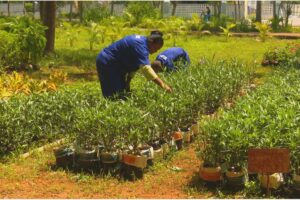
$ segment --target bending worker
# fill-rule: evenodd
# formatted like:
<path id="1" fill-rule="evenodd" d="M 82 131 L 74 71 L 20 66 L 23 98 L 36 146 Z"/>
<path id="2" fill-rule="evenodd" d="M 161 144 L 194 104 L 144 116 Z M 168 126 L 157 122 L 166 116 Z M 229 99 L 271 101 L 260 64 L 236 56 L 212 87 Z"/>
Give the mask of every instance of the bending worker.
<path id="1" fill-rule="evenodd" d="M 178 47 L 174 47 L 166 50 L 159 54 L 154 62 L 152 62 L 151 66 L 154 70 L 156 72 L 162 72 L 165 68 L 167 72 L 176 71 L 178 68 L 177 64 L 183 64 L 183 66 L 187 67 L 190 63 L 190 59 L 187 52 L 182 48 Z"/>
<path id="2" fill-rule="evenodd" d="M 149 55 L 158 51 L 163 45 L 163 34 L 159 31 L 152 31 L 150 36 L 147 37 L 138 35 L 133 35 L 127 36 L 105 48 L 101 51 L 97 57 L 96 61 L 97 71 L 101 86 L 103 97 L 111 97 L 117 94 L 123 94 L 126 92 L 130 91 L 130 82 L 132 78 L 134 73 L 138 71 L 144 75 L 147 79 L 152 81 L 168 92 L 172 92 L 171 87 L 164 83 L 157 75 L 154 70 L 150 66 Z"/>

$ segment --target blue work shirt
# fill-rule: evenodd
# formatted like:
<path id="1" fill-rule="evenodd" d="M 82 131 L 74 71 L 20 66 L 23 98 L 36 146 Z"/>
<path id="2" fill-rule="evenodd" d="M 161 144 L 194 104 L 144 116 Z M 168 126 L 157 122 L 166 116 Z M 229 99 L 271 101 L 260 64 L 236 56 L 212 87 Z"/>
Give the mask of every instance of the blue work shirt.
<path id="1" fill-rule="evenodd" d="M 115 68 L 114 71 L 116 70 L 123 74 L 125 74 L 137 71 L 141 65 L 150 65 L 149 56 L 149 51 L 147 41 L 147 37 L 138 35 L 131 35 L 127 36 L 120 40 L 103 49 L 98 56 L 97 60 L 99 59 L 101 63 L 101 67 L 108 69 L 109 68 Z"/>
<path id="2" fill-rule="evenodd" d="M 172 71 L 176 70 L 176 66 L 174 66 L 174 62 L 178 61 L 179 59 L 183 59 L 185 66 L 189 66 L 187 65 L 190 64 L 190 59 L 187 53 L 183 48 L 178 47 L 174 47 L 166 50 L 159 54 L 156 58 L 157 61 L 158 59 L 161 63 L 161 64 L 167 68 L 167 71 Z"/>

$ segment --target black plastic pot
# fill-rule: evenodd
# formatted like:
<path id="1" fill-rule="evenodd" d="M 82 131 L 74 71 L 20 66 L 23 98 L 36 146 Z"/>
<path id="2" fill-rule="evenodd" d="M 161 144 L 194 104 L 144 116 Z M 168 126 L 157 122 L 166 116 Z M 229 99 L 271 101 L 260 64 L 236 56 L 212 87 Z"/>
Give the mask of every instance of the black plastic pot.
<path id="1" fill-rule="evenodd" d="M 160 139 L 156 139 L 152 140 L 152 141 L 147 144 L 151 146 L 152 146 L 154 150 L 157 150 L 161 148 Z"/>
<path id="2" fill-rule="evenodd" d="M 97 155 L 97 152 L 94 150 L 90 151 L 85 151 L 77 152 L 76 155 L 76 169 L 79 170 L 87 172 L 96 173 L 100 171 L 101 165 L 100 160 Z"/>
<path id="3" fill-rule="evenodd" d="M 240 190 L 244 188 L 245 184 L 246 177 L 245 173 L 241 167 L 232 167 L 228 169 L 228 170 L 225 174 L 226 186 L 232 190 Z"/>
<path id="4" fill-rule="evenodd" d="M 195 135 L 192 133 L 190 137 L 190 143 L 193 143 L 195 139 Z"/>
<path id="5" fill-rule="evenodd" d="M 180 140 L 176 140 L 175 142 L 177 149 L 177 150 L 181 150 L 183 146 L 183 141 L 181 138 Z"/>
<path id="6" fill-rule="evenodd" d="M 58 149 L 53 150 L 55 151 L 54 152 L 56 160 L 56 166 L 59 167 L 66 169 L 72 169 L 74 164 L 74 150 L 68 147 L 62 147 Z"/>
<path id="7" fill-rule="evenodd" d="M 154 152 L 154 148 L 152 146 L 146 145 L 140 148 L 139 149 L 141 155 L 147 158 L 147 167 L 155 165 L 154 164 L 154 160 L 153 162 L 154 154 L 153 156 Z"/>
<path id="8" fill-rule="evenodd" d="M 250 181 L 256 181 L 258 178 L 258 174 L 256 173 L 248 173 L 249 182 Z"/>
<path id="9" fill-rule="evenodd" d="M 299 198 L 300 196 L 300 174 L 294 174 L 293 179 L 293 185 L 294 197 Z"/>
<path id="10" fill-rule="evenodd" d="M 142 179 L 144 175 L 144 170 L 140 168 L 134 167 L 136 166 L 131 166 L 123 163 L 122 166 L 121 174 L 124 179 L 124 180 L 135 181 L 139 179 Z"/>
<path id="11" fill-rule="evenodd" d="M 114 175 L 118 174 L 120 171 L 120 166 L 121 168 L 119 161 L 119 154 L 116 152 L 109 153 L 107 152 L 102 152 L 101 154 L 100 152 L 101 168 L 101 173 L 103 173 L 105 175 L 109 174 Z"/>

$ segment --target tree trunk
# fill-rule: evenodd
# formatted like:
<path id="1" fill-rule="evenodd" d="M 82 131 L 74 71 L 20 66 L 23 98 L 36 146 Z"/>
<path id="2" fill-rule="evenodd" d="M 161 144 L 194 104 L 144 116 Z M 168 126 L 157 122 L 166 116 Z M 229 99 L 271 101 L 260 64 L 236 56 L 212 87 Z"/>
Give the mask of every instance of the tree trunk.
<path id="1" fill-rule="evenodd" d="M 222 2 L 220 1 L 214 1 L 213 6 L 214 4 L 214 15 L 217 16 L 218 19 L 222 18 L 221 17 L 221 10 Z"/>
<path id="2" fill-rule="evenodd" d="M 113 15 L 114 9 L 114 1 L 111 1 L 111 5 L 110 14 Z"/>
<path id="3" fill-rule="evenodd" d="M 47 38 L 46 46 L 44 52 L 46 54 L 50 53 L 54 51 L 55 33 L 55 27 L 56 9 L 56 2 L 54 1 L 44 1 L 45 11 L 43 20 L 43 24 L 49 28 L 46 31 L 46 40 Z"/>
<path id="4" fill-rule="evenodd" d="M 9 17 L 10 15 L 10 1 L 8 0 L 7 3 L 7 13 Z"/>
<path id="5" fill-rule="evenodd" d="M 261 24 L 262 20 L 262 11 L 261 13 L 262 7 L 262 1 L 258 0 L 256 6 L 256 22 L 260 22 Z"/>
<path id="6" fill-rule="evenodd" d="M 23 15 L 25 16 L 26 15 L 25 2 L 24 0 L 23 2 Z"/>
<path id="7" fill-rule="evenodd" d="M 35 19 L 35 1 L 32 2 L 32 6 L 33 12 L 32 10 L 33 14 L 33 19 Z"/>
<path id="8" fill-rule="evenodd" d="M 273 13 L 273 19 L 277 18 L 276 7 L 276 1 L 272 1 Z"/>
<path id="9" fill-rule="evenodd" d="M 79 16 L 80 22 L 83 22 L 83 12 L 84 10 L 83 1 L 78 1 L 79 12 Z"/>
<path id="10" fill-rule="evenodd" d="M 70 1 L 70 5 L 69 16 L 69 22 L 73 21 L 72 20 L 73 12 L 73 1 Z"/>
<path id="11" fill-rule="evenodd" d="M 232 2 L 234 3 L 234 17 L 236 23 L 237 20 L 237 2 L 236 1 Z"/>
<path id="12" fill-rule="evenodd" d="M 173 1 L 171 2 L 173 6 L 172 11 L 172 16 L 174 16 L 176 12 L 177 2 L 175 1 Z"/>
<path id="13" fill-rule="evenodd" d="M 39 1 L 40 6 L 39 7 L 40 15 L 40 19 L 43 23 L 44 20 L 45 10 L 45 1 Z"/>
<path id="14" fill-rule="evenodd" d="M 161 18 L 165 17 L 164 16 L 164 2 L 163 1 L 159 2 L 161 3 L 161 8 L 160 6 L 161 10 Z"/>
<path id="15" fill-rule="evenodd" d="M 292 14 L 292 10 L 293 4 L 292 2 L 286 2 L 286 10 L 285 25 L 286 29 L 288 27 L 288 23 L 290 15 Z"/>
<path id="16" fill-rule="evenodd" d="M 240 21 L 241 17 L 241 6 L 240 1 L 237 1 L 238 7 L 238 18 Z"/>

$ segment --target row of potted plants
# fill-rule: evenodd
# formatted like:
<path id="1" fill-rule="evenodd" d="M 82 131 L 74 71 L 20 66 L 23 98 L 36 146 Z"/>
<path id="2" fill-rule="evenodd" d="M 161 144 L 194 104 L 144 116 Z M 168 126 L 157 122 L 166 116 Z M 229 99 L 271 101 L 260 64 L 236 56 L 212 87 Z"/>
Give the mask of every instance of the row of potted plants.
<path id="1" fill-rule="evenodd" d="M 250 93 L 245 97 L 238 99 L 231 110 L 222 110 L 218 119 L 211 119 L 203 120 L 201 126 L 203 130 L 203 134 L 201 135 L 202 147 L 204 143 L 205 148 L 199 147 L 199 156 L 204 162 L 203 167 L 216 167 L 219 175 L 221 175 L 221 169 L 233 169 L 242 169 L 235 172 L 240 172 L 243 168 L 247 169 L 247 152 L 249 148 L 275 148 L 284 147 L 290 149 L 291 163 L 291 174 L 294 174 L 294 185 L 299 192 L 299 164 L 300 156 L 299 152 L 300 142 L 300 134 L 299 130 L 300 124 L 299 117 L 300 103 L 299 99 L 300 75 L 299 70 L 292 68 L 288 70 L 280 69 L 272 73 L 264 85 L 263 85 L 254 92 Z M 275 177 L 279 175 L 272 175 Z M 281 178 L 274 178 L 279 180 Z"/>
<path id="2" fill-rule="evenodd" d="M 6 100 L 0 100 L 0 110 L 2 114 L 0 118 L 0 127 L 2 135 L 0 139 L 0 158 L 5 157 L 10 154 L 23 151 L 34 146 L 58 139 L 63 137 L 70 136 L 71 141 L 76 140 L 80 147 L 104 145 L 107 152 L 117 145 L 122 146 L 130 144 L 136 149 L 137 145 L 145 143 L 155 138 L 168 138 L 173 130 L 183 129 L 192 125 L 200 114 L 210 112 L 218 107 L 237 93 L 244 84 L 250 81 L 253 70 L 236 61 L 206 61 L 190 67 L 190 69 L 175 73 L 162 75 L 173 87 L 176 92 L 170 94 L 164 93 L 150 83 L 141 82 L 135 85 L 135 90 L 126 101 L 109 101 L 101 97 L 98 82 L 67 87 L 54 93 L 48 92 L 26 96 L 18 95 Z"/>
<path id="3" fill-rule="evenodd" d="M 162 139 L 155 139 L 150 141 L 146 144 L 140 145 L 134 150 L 133 146 L 113 148 L 108 151 L 103 145 L 96 146 L 84 149 L 78 146 L 75 141 L 72 145 L 67 146 L 63 146 L 54 149 L 54 153 L 56 160 L 56 166 L 71 170 L 105 174 L 109 173 L 115 175 L 119 175 L 127 179 L 134 180 L 137 178 L 142 178 L 146 167 L 152 166 L 156 161 L 160 161 L 166 158 L 170 151 L 178 150 L 182 149 L 182 144 L 190 144 L 195 135 L 199 133 L 198 124 L 194 124 L 191 128 L 184 132 L 182 131 L 173 132 L 169 141 Z"/>
<path id="4" fill-rule="evenodd" d="M 171 134 L 179 130 L 183 130 L 190 126 L 197 121 L 199 115 L 212 112 L 235 95 L 241 88 L 244 85 L 250 81 L 252 73 L 251 69 L 244 65 L 236 61 L 221 61 L 213 62 L 207 60 L 200 65 L 193 66 L 189 69 L 183 69 L 175 73 L 163 75 L 165 80 L 172 85 L 175 92 L 170 94 L 162 92 L 159 88 L 147 83 L 129 96 L 126 101 L 121 100 L 117 101 L 103 100 L 94 106 L 86 107 L 81 107 L 76 110 L 76 118 L 72 137 L 72 141 L 76 140 L 77 144 L 83 148 L 87 148 L 103 144 L 106 151 L 110 151 L 127 146 L 131 146 L 135 152 L 139 144 L 143 144 L 156 139 L 170 140 Z M 179 147 L 181 142 L 177 142 Z"/>
<path id="5" fill-rule="evenodd" d="M 176 145 L 176 149 L 181 149 L 183 142 L 190 142 L 193 138 L 193 134 L 197 129 L 196 122 L 200 114 L 211 113 L 226 101 L 234 96 L 240 90 L 242 86 L 249 82 L 253 71 L 249 68 L 236 61 L 220 61 L 214 62 L 205 60 L 201 65 L 193 66 L 188 70 L 184 69 L 172 74 L 164 74 L 164 79 L 168 81 L 176 92 L 171 94 L 163 93 L 157 88 L 151 87 L 150 83 L 146 83 L 143 90 L 140 88 L 128 97 L 126 101 L 121 100 L 117 101 L 104 100 L 92 107 L 81 107 L 76 110 L 76 120 L 73 132 L 72 140 L 76 140 L 77 145 L 84 149 L 92 149 L 103 144 L 103 151 L 107 153 L 120 152 L 127 152 L 129 160 L 140 155 L 140 144 L 148 144 L 153 147 L 155 152 L 154 156 L 160 151 L 155 147 L 162 145 L 156 141 L 173 141 Z M 190 126 L 193 132 L 187 131 Z"/>

